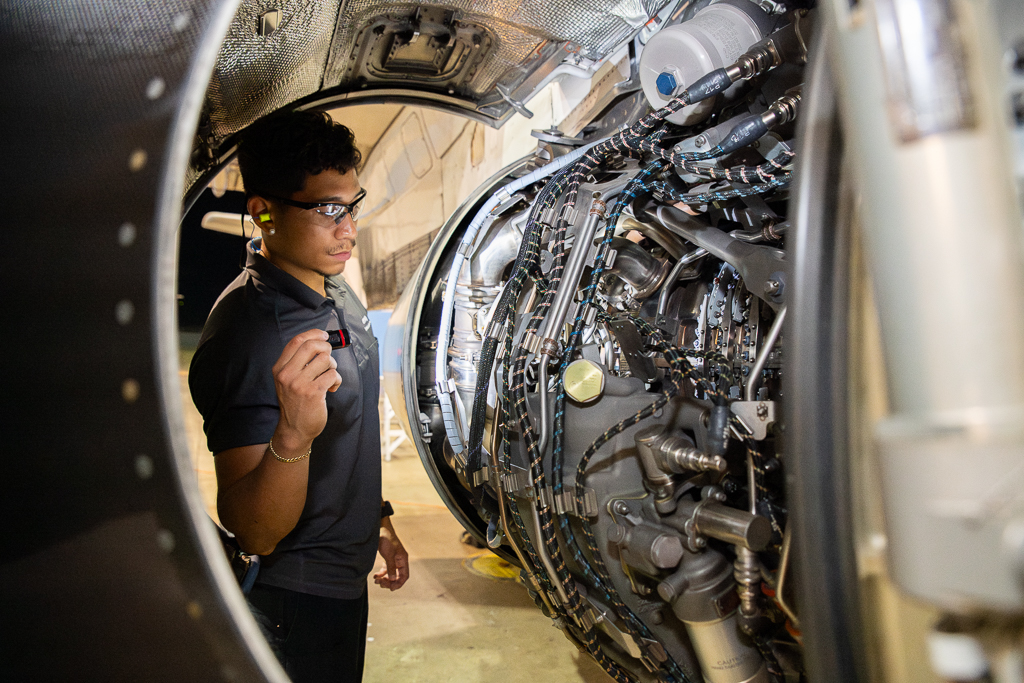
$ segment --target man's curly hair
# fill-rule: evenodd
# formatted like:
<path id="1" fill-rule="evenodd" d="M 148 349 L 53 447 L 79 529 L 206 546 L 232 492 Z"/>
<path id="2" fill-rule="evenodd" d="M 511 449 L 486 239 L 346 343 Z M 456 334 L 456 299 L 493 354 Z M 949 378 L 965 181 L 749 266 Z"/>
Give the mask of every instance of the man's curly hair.
<path id="1" fill-rule="evenodd" d="M 361 154 L 355 146 L 353 132 L 344 125 L 334 122 L 326 112 L 299 111 L 273 116 L 258 122 L 243 134 L 238 150 L 238 161 L 247 196 L 269 194 L 287 198 L 304 188 L 307 177 L 332 169 L 344 174 L 361 163 Z"/>

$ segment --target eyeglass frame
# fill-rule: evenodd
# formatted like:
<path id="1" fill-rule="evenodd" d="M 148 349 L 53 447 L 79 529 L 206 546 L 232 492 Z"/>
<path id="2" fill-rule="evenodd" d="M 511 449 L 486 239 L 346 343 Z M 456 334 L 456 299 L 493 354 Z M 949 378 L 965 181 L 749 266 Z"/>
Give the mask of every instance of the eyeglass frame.
<path id="1" fill-rule="evenodd" d="M 349 203 L 345 203 L 337 201 L 312 203 L 298 201 L 263 193 L 261 195 L 268 199 L 278 201 L 284 204 L 305 210 L 312 210 L 328 206 L 338 206 L 342 207 L 337 217 L 333 217 L 325 214 L 319 214 L 333 219 L 336 226 L 347 216 L 350 214 L 355 221 L 358 210 L 358 205 L 365 197 L 367 193 L 365 188 L 361 188 L 359 192 L 353 201 Z"/>

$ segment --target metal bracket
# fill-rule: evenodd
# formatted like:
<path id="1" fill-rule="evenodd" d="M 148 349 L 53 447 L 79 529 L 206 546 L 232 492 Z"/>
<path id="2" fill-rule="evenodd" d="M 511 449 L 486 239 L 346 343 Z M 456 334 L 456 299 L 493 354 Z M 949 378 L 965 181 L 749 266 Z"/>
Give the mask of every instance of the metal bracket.
<path id="1" fill-rule="evenodd" d="M 518 113 L 528 119 L 532 118 L 534 115 L 522 102 L 513 98 L 511 88 L 500 83 L 495 85 L 495 89 L 502 99 L 507 103 Z"/>
<path id="2" fill-rule="evenodd" d="M 775 401 L 736 401 L 730 404 L 731 412 L 736 416 L 751 435 L 753 439 L 760 441 L 766 438 L 768 425 L 775 423 Z"/>
<path id="3" fill-rule="evenodd" d="M 657 376 L 654 361 L 643 352 L 643 340 L 638 331 L 635 324 L 628 317 L 618 316 L 609 322 L 610 329 L 628 362 L 631 373 L 646 382 L 652 382 Z"/>
<path id="4" fill-rule="evenodd" d="M 277 30 L 281 22 L 282 13 L 280 9 L 275 9 L 263 13 L 259 18 L 257 31 L 259 36 L 264 37 L 269 36 Z"/>

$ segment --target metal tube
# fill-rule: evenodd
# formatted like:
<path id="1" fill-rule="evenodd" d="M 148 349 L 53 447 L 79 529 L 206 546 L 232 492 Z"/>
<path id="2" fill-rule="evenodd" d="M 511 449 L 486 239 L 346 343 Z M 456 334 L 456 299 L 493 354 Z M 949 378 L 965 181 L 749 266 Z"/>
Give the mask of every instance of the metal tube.
<path id="1" fill-rule="evenodd" d="M 644 211 L 646 218 L 659 223 L 697 246 L 705 248 L 708 252 L 732 265 L 740 274 L 749 291 L 759 297 L 774 310 L 781 308 L 781 304 L 770 296 L 762 297 L 766 283 L 787 268 L 782 251 L 765 245 L 750 244 L 730 236 L 723 231 L 706 224 L 678 209 L 662 205 L 652 205 Z"/>
<path id="2" fill-rule="evenodd" d="M 508 184 L 486 201 L 468 226 L 453 260 L 445 285 L 442 307 L 435 364 L 435 384 L 439 403 L 441 408 L 446 436 L 457 458 L 464 459 L 461 453 L 465 448 L 464 439 L 454 413 L 454 406 L 447 380 L 448 376 L 446 359 L 450 340 L 456 286 L 464 263 L 481 227 L 486 222 L 493 221 L 494 217 L 491 212 L 513 193 L 562 169 L 579 158 L 591 148 L 603 141 L 603 139 L 572 152 Z"/>
<path id="3" fill-rule="evenodd" d="M 563 604 L 568 605 L 569 600 L 563 586 L 557 578 L 557 573 L 548 555 L 543 542 L 534 544 L 536 551 L 550 578 L 551 583 L 555 588 Z M 530 501 L 530 507 L 532 518 L 538 533 L 538 539 L 541 540 L 541 528 L 536 501 Z"/>
<path id="4" fill-rule="evenodd" d="M 557 339 L 566 314 L 582 273 L 584 263 L 599 222 L 603 216 L 606 204 L 595 195 L 589 214 L 578 232 L 552 305 L 543 323 L 543 328 L 539 336 L 540 340 Z M 547 393 L 549 353 L 543 353 L 540 359 L 538 389 L 540 396 L 540 410 L 538 440 L 538 447 L 542 455 L 546 447 L 549 434 L 548 398 Z"/>
<path id="5" fill-rule="evenodd" d="M 754 401 L 754 393 L 765 365 L 770 354 L 781 333 L 786 313 L 786 307 L 782 307 L 778 312 L 774 321 L 767 335 L 753 367 L 752 368 L 745 388 L 744 401 Z"/>
<path id="6" fill-rule="evenodd" d="M 766 518 L 722 505 L 716 504 L 709 504 L 700 507 L 695 516 L 696 528 L 699 533 L 734 545 L 743 546 L 754 551 L 764 550 L 770 540 L 771 526 Z"/>
<path id="7" fill-rule="evenodd" d="M 500 477 L 496 477 L 498 482 L 495 488 L 498 498 L 499 514 L 506 538 L 510 538 L 509 543 L 519 560 L 524 572 L 533 588 L 553 613 L 556 613 L 552 606 L 548 597 L 532 569 L 530 564 L 526 559 L 519 548 L 519 544 L 512 541 L 509 535 L 509 521 L 506 506 L 505 493 L 500 481 Z M 496 448 L 491 450 L 491 467 L 496 474 L 501 471 Z"/>
<path id="8" fill-rule="evenodd" d="M 539 411 L 538 448 L 542 457 L 546 447 L 549 427 L 548 398 L 547 383 L 548 385 L 548 363 L 550 363 L 550 354 L 544 353 L 540 358 L 538 373 Z"/>
<path id="9" fill-rule="evenodd" d="M 784 221 L 773 224 L 769 224 L 765 227 L 759 230 L 746 231 L 740 230 L 733 230 L 728 233 L 730 237 L 749 243 L 757 243 L 765 241 L 769 239 L 777 239 L 788 232 L 790 225 L 788 221 Z"/>
<path id="10" fill-rule="evenodd" d="M 602 218 L 606 206 L 604 202 L 595 195 L 589 214 L 578 232 L 552 305 L 544 321 L 542 330 L 538 336 L 541 340 L 548 339 L 557 339 L 569 305 L 575 292 L 598 224 Z"/>
<path id="11" fill-rule="evenodd" d="M 684 268 L 688 265 L 700 259 L 708 253 L 705 249 L 698 247 L 697 249 L 681 257 L 670 272 L 663 285 L 658 304 L 657 315 L 659 319 L 663 317 L 667 308 L 667 303 L 675 284 Z"/>
<path id="12" fill-rule="evenodd" d="M 776 602 L 790 620 L 794 628 L 800 630 L 800 623 L 798 618 L 786 602 L 784 597 L 785 579 L 788 567 L 792 542 L 792 526 L 788 524 L 783 539 L 776 591 Z"/>
<path id="13" fill-rule="evenodd" d="M 606 272 L 617 276 L 629 284 L 639 292 L 649 292 L 656 283 L 661 272 L 661 262 L 639 246 L 627 240 L 621 239 L 614 246 L 617 252 L 613 265 L 608 268 Z"/>
<path id="14" fill-rule="evenodd" d="M 755 470 L 752 454 L 748 451 L 746 460 L 748 483 L 748 499 L 749 509 L 752 514 L 757 514 L 756 508 L 757 498 Z"/>

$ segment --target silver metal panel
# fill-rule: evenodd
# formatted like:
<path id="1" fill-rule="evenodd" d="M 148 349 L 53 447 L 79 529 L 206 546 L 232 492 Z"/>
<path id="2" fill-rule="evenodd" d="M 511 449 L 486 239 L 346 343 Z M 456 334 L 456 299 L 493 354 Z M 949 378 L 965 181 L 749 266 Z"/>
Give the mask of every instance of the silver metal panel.
<path id="1" fill-rule="evenodd" d="M 477 94 L 489 90 L 507 69 L 519 65 L 542 40 L 568 41 L 578 46 L 580 55 L 589 59 L 599 59 L 639 28 L 665 4 L 665 0 L 603 0 L 599 2 L 581 3 L 570 0 L 511 2 L 507 0 L 431 0 L 417 5 L 458 9 L 465 20 L 486 25 L 499 36 L 498 52 L 474 78 L 472 88 Z M 332 44 L 330 61 L 324 80 L 325 87 L 330 88 L 342 83 L 355 38 L 368 21 L 387 12 L 389 8 L 408 7 L 403 4 L 370 0 L 355 0 L 344 5 L 344 21 L 339 21 L 338 32 Z"/>
<path id="2" fill-rule="evenodd" d="M 287 0 L 280 2 L 257 1 L 242 2 L 225 38 L 207 93 L 205 133 L 217 142 L 240 130 L 259 118 L 320 89 L 333 33 L 338 17 L 339 0 Z M 259 35 L 260 17 L 270 9 L 280 10 L 281 18 L 277 29 L 267 35 Z"/>

